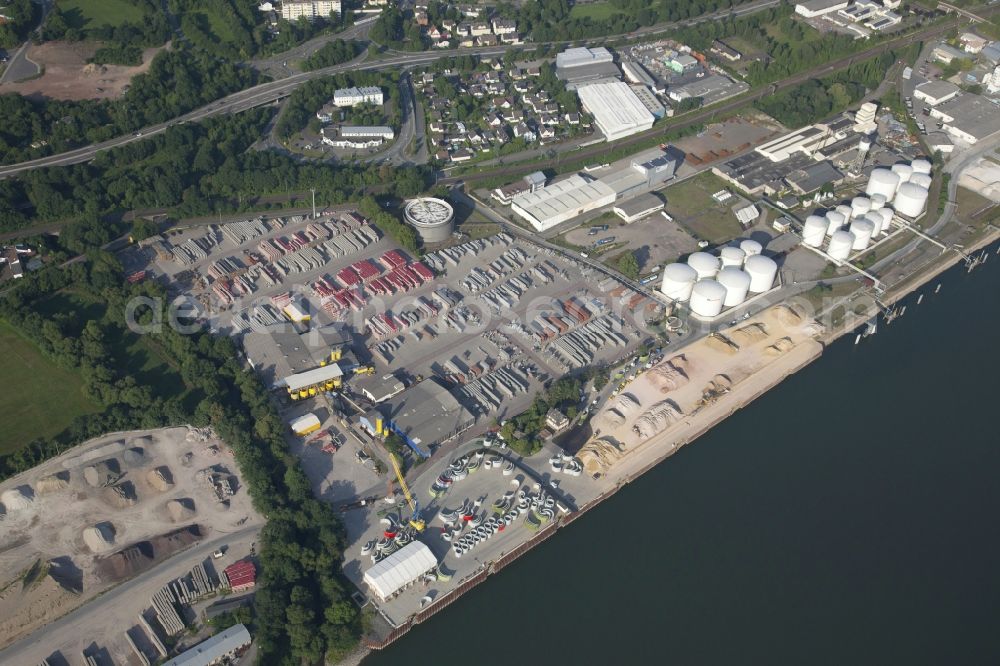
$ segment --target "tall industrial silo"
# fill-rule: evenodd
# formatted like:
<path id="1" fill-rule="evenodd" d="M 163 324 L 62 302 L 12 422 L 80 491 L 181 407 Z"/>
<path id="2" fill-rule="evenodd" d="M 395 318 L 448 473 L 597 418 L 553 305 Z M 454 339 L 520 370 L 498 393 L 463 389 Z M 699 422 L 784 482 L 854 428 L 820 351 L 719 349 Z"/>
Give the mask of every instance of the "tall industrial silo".
<path id="1" fill-rule="evenodd" d="M 751 278 L 749 274 L 742 270 L 736 267 L 724 267 L 720 271 L 716 279 L 718 283 L 725 287 L 726 293 L 724 300 L 724 307 L 733 307 L 742 304 L 745 300 L 751 284 Z"/>
<path id="2" fill-rule="evenodd" d="M 831 237 L 828 249 L 828 254 L 834 259 L 843 261 L 849 257 L 855 240 L 854 234 L 849 231 L 843 230 L 839 230 Z"/>
<path id="3" fill-rule="evenodd" d="M 718 273 L 720 262 L 719 258 L 711 254 L 704 252 L 695 252 L 689 256 L 687 262 L 697 273 L 699 279 L 713 278 Z"/>
<path id="4" fill-rule="evenodd" d="M 825 237 L 828 224 L 827 219 L 821 216 L 815 215 L 809 215 L 804 223 L 802 235 L 804 243 L 812 247 L 820 247 Z"/>
<path id="5" fill-rule="evenodd" d="M 761 293 L 770 290 L 774 284 L 778 269 L 777 263 L 772 259 L 763 255 L 756 255 L 748 258 L 744 265 L 744 269 L 751 279 L 749 291 L 755 293 Z"/>
<path id="6" fill-rule="evenodd" d="M 666 266 L 663 271 L 661 290 L 664 295 L 673 300 L 681 302 L 687 301 L 698 278 L 697 273 L 690 265 L 683 263 L 673 263 Z"/>
<path id="7" fill-rule="evenodd" d="M 721 261 L 722 268 L 733 266 L 738 267 L 742 266 L 742 265 L 746 256 L 744 251 L 737 247 L 728 246 L 721 249 L 719 254 Z"/>
<path id="8" fill-rule="evenodd" d="M 893 203 L 896 211 L 902 215 L 911 218 L 919 217 L 925 210 L 928 197 L 928 190 L 912 183 L 907 182 L 901 185 Z"/>
<path id="9" fill-rule="evenodd" d="M 726 295 L 726 288 L 714 279 L 704 279 L 695 284 L 691 294 L 690 303 L 690 309 L 694 314 L 704 317 L 714 317 L 720 314 L 723 308 Z"/>

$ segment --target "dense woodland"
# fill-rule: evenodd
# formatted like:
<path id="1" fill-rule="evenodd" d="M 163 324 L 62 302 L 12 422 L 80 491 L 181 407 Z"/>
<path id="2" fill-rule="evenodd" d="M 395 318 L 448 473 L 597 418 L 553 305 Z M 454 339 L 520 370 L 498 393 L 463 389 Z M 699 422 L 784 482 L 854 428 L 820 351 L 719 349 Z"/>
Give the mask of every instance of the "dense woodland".
<path id="1" fill-rule="evenodd" d="M 191 423 L 198 426 L 212 426 L 233 451 L 256 509 L 269 519 L 260 537 L 261 578 L 255 602 L 255 639 L 261 652 L 261 664 L 294 664 L 340 658 L 355 645 L 361 630 L 359 613 L 339 572 L 345 542 L 344 529 L 329 505 L 314 498 L 310 483 L 284 440 L 285 426 L 259 379 L 240 365 L 232 339 L 201 333 L 183 335 L 169 326 L 147 334 L 149 343 L 161 349 L 188 387 L 188 399 L 154 397 L 152 388 L 138 384 L 113 363 L 109 340 L 125 337 L 125 306 L 139 295 L 168 302 L 161 287 L 151 282 L 129 286 L 123 279 L 116 257 L 92 248 L 89 261 L 62 268 L 52 266 L 23 279 L 0 300 L 0 316 L 39 344 L 44 354 L 60 366 L 76 368 L 85 379 L 85 391 L 105 408 L 99 416 L 80 417 L 60 439 L 34 442 L 22 450 L 0 460 L 0 475 L 8 477 L 91 437 L 109 431 Z M 74 317 L 73 312 L 43 317 L 38 308 L 46 299 L 68 292 L 83 301 L 103 304 L 101 316 Z M 142 324 L 151 321 L 156 313 L 149 306 L 138 315 Z"/>
<path id="2" fill-rule="evenodd" d="M 0 48 L 15 48 L 27 37 L 31 29 L 36 26 L 42 14 L 41 7 L 31 0 L 5 0 L 3 4 L 3 14 L 8 17 L 8 21 L 0 25 Z"/>
<path id="3" fill-rule="evenodd" d="M 353 41 L 345 41 L 340 38 L 324 45 L 307 58 L 301 62 L 300 67 L 303 71 L 310 71 L 346 63 L 358 56 L 361 52 L 360 43 Z"/>
<path id="4" fill-rule="evenodd" d="M 133 78 L 129 90 L 118 101 L 36 101 L 14 94 L 0 95 L 0 163 L 13 163 L 64 151 L 82 145 L 103 141 L 147 126 L 174 118 L 226 95 L 257 83 L 256 71 L 221 61 L 199 51 L 181 49 L 161 52 L 153 60 L 148 71 Z"/>

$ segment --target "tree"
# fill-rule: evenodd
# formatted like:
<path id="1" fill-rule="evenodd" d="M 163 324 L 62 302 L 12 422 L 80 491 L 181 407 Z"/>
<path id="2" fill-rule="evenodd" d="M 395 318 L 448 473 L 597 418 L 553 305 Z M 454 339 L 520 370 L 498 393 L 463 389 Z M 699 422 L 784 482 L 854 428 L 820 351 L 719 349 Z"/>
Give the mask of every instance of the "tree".
<path id="1" fill-rule="evenodd" d="M 621 256 L 617 263 L 617 267 L 620 273 L 633 280 L 638 278 L 640 269 L 639 264 L 634 252 L 628 251 Z"/>

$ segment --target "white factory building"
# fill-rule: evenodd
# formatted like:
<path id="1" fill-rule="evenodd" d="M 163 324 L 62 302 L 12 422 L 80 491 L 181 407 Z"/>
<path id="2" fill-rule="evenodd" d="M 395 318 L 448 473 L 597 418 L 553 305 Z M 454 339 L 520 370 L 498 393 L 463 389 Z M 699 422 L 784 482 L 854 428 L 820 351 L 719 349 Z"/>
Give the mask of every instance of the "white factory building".
<path id="1" fill-rule="evenodd" d="M 379 87 L 371 86 L 366 87 L 354 87 L 343 89 L 339 89 L 334 92 L 333 102 L 336 107 L 352 107 L 359 104 L 368 103 L 378 105 L 383 104 L 383 93 Z"/>
<path id="2" fill-rule="evenodd" d="M 849 4 L 848 0 L 809 0 L 795 5 L 795 13 L 807 18 L 813 18 L 839 11 L 846 8 Z"/>
<path id="3" fill-rule="evenodd" d="M 312 21 L 318 18 L 329 18 L 332 13 L 340 14 L 342 10 L 341 0 L 285 0 L 280 3 L 281 17 L 291 23 L 302 17 Z"/>
<path id="4" fill-rule="evenodd" d="M 601 83 L 583 86 L 577 90 L 584 110 L 593 116 L 598 127 L 610 142 L 651 128 L 655 120 L 652 114 L 626 83 L 619 81 L 607 83 Z"/>
<path id="5" fill-rule="evenodd" d="M 939 80 L 934 80 L 923 83 L 915 87 L 913 95 L 917 99 L 925 102 L 931 106 L 936 106 L 945 102 L 957 96 L 962 91 L 959 87 L 947 81 Z"/>
<path id="6" fill-rule="evenodd" d="M 800 129 L 772 140 L 758 147 L 756 151 L 773 162 L 783 162 L 796 153 L 811 155 L 835 140 L 835 135 L 831 132 L 829 127 L 823 124 L 815 124 Z"/>
<path id="7" fill-rule="evenodd" d="M 544 231 L 584 213 L 613 204 L 616 198 L 616 191 L 601 181 L 589 180 L 578 173 L 563 180 L 552 183 L 535 191 L 521 194 L 513 199 L 511 205 L 514 212 L 527 221 L 538 231 Z"/>

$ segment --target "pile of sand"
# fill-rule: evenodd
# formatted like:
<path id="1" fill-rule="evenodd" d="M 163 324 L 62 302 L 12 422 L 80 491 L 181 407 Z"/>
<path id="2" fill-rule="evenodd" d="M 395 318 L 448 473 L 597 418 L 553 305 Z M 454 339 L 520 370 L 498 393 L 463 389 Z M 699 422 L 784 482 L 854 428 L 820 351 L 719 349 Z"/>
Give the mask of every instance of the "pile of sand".
<path id="1" fill-rule="evenodd" d="M 765 341 L 768 337 L 768 333 L 766 327 L 761 323 L 753 323 L 738 329 L 731 334 L 732 341 L 741 347 L 751 345 L 755 343 Z"/>
<path id="2" fill-rule="evenodd" d="M 56 492 L 68 488 L 69 484 L 70 474 L 68 471 L 61 472 L 40 478 L 36 484 L 36 489 L 39 494 L 44 494 Z"/>
<path id="3" fill-rule="evenodd" d="M 122 456 L 126 465 L 130 467 L 139 467 L 146 463 L 146 457 L 143 449 L 136 447 L 126 449 Z"/>
<path id="4" fill-rule="evenodd" d="M 119 508 L 126 508 L 135 505 L 137 501 L 137 497 L 134 485 L 128 481 L 111 486 L 111 492 L 110 494 L 112 503 Z"/>
<path id="5" fill-rule="evenodd" d="M 32 505 L 34 497 L 34 492 L 30 486 L 25 485 L 17 488 L 11 489 L 4 491 L 0 498 L 7 512 L 12 513 L 27 509 Z"/>
<path id="6" fill-rule="evenodd" d="M 189 498 L 181 498 L 179 499 L 171 500 L 167 502 L 167 510 L 171 520 L 174 522 L 183 522 L 195 516 L 196 512 L 193 500 Z"/>
<path id="7" fill-rule="evenodd" d="M 603 473 L 620 459 L 624 453 L 619 446 L 609 439 L 605 438 L 598 438 L 590 441 L 581 448 L 576 457 L 582 463 L 588 474 Z"/>
<path id="8" fill-rule="evenodd" d="M 636 411 L 640 408 L 641 404 L 632 394 L 623 393 L 618 396 L 613 404 L 603 413 L 603 418 L 606 423 L 611 426 L 618 426 L 623 424 L 628 416 Z"/>
<path id="9" fill-rule="evenodd" d="M 650 408 L 639 417 L 633 427 L 633 431 L 639 435 L 641 439 L 647 439 L 669 427 L 683 416 L 682 410 L 672 400 L 664 400 Z"/>
<path id="10" fill-rule="evenodd" d="M 148 436 L 142 436 L 140 437 L 136 437 L 131 440 L 131 446 L 137 448 L 144 450 L 147 449 L 153 445 L 153 441 L 152 437 Z"/>
<path id="11" fill-rule="evenodd" d="M 802 322 L 802 316 L 793 306 L 786 304 L 781 304 L 774 307 L 772 311 L 775 317 L 785 326 L 796 326 Z"/>
<path id="12" fill-rule="evenodd" d="M 83 538 L 86 545 L 92 552 L 97 553 L 106 552 L 114 547 L 116 530 L 110 522 L 103 522 L 87 528 L 83 532 Z"/>
<path id="13" fill-rule="evenodd" d="M 109 485 L 115 481 L 120 475 L 120 466 L 116 458 L 110 458 L 84 468 L 83 474 L 86 481 L 91 487 L 101 487 Z"/>
<path id="14" fill-rule="evenodd" d="M 157 490 L 162 492 L 167 490 L 174 485 L 170 469 L 166 466 L 161 466 L 147 472 L 146 479 L 150 485 Z"/>
<path id="15" fill-rule="evenodd" d="M 677 389 L 687 384 L 689 379 L 681 367 L 676 366 L 671 361 L 658 364 L 648 372 L 648 376 L 650 383 L 662 393 L 666 393 Z"/>
<path id="16" fill-rule="evenodd" d="M 777 356 L 790 350 L 795 346 L 791 339 L 788 337 L 782 337 L 773 344 L 765 348 L 765 353 L 773 356 Z"/>
<path id="17" fill-rule="evenodd" d="M 705 339 L 705 343 L 710 349 L 730 355 L 736 354 L 739 350 L 739 346 L 727 337 L 719 333 L 713 333 Z"/>

